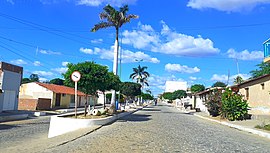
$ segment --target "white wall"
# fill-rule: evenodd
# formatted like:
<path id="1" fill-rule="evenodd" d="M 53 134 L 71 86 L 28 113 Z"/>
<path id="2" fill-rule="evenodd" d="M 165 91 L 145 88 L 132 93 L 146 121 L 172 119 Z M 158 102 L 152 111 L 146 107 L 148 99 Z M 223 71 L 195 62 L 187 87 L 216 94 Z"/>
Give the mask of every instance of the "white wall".
<path id="1" fill-rule="evenodd" d="M 165 92 L 173 92 L 177 90 L 182 90 L 186 91 L 187 89 L 187 82 L 175 81 L 166 81 L 165 86 Z"/>
<path id="2" fill-rule="evenodd" d="M 53 99 L 53 92 L 33 82 L 31 83 L 22 84 L 20 88 L 20 98 L 31 98 L 35 99 L 42 98 L 46 98 Z"/>

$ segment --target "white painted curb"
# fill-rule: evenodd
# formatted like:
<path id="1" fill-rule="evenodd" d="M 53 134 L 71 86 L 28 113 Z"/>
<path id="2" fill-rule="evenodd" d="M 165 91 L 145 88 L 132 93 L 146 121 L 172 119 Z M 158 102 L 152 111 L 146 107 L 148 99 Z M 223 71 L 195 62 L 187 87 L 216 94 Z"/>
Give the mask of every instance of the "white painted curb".
<path id="1" fill-rule="evenodd" d="M 126 112 L 104 118 L 96 119 L 83 119 L 67 118 L 62 116 L 64 116 L 71 115 L 75 113 L 70 113 L 62 115 L 51 116 L 50 125 L 49 129 L 48 138 L 50 138 L 67 133 L 73 131 L 83 128 L 85 128 L 96 125 L 104 125 L 112 122 L 122 117 L 130 114 L 138 110 L 133 110 L 135 111 Z"/>
<path id="2" fill-rule="evenodd" d="M 197 117 L 205 119 L 211 121 L 216 122 L 220 124 L 228 126 L 233 128 L 238 129 L 242 131 L 245 131 L 253 134 L 260 135 L 258 136 L 264 137 L 270 139 L 270 134 L 265 132 L 249 128 L 238 125 L 236 125 L 226 122 L 216 120 L 201 116 L 200 115 L 194 114 L 194 116 L 198 116 Z"/>

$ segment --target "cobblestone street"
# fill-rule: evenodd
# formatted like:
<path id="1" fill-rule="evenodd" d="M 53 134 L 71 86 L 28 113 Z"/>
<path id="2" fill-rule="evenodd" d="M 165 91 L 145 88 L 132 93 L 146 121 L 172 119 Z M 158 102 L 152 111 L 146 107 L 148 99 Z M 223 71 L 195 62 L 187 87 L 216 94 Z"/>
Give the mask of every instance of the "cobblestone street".
<path id="1" fill-rule="evenodd" d="M 60 152 L 64 153 L 68 152 L 72 153 L 75 152 L 79 153 L 80 152 L 178 152 L 191 153 L 214 152 L 218 153 L 223 152 L 245 152 L 266 153 L 270 152 L 269 140 L 244 132 L 198 118 L 192 115 L 181 113 L 175 108 L 164 105 L 158 106 L 151 106 L 123 118 L 112 124 L 103 127 L 94 132 L 70 142 L 44 151 L 48 153 L 53 152 L 57 153 Z"/>

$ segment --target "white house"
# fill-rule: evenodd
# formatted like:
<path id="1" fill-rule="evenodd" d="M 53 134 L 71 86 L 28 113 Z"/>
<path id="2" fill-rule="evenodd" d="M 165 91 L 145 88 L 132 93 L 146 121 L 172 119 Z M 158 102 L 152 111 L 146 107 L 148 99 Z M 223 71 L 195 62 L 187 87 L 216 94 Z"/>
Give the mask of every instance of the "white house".
<path id="1" fill-rule="evenodd" d="M 186 91 L 187 89 L 187 82 L 183 81 L 166 81 L 165 86 L 165 92 L 173 92 L 177 90 L 182 90 Z"/>
<path id="2" fill-rule="evenodd" d="M 18 100 L 19 90 L 21 83 L 23 71 L 23 68 L 18 66 L 13 65 L 8 63 L 2 62 L 0 62 L 0 112 L 7 110 L 17 110 L 18 108 Z"/>
<path id="3" fill-rule="evenodd" d="M 71 88 L 66 86 L 51 84 L 42 83 L 38 82 L 34 82 L 30 83 L 22 84 L 20 90 L 20 105 L 24 105 L 26 108 L 27 103 L 30 103 L 30 101 L 37 100 L 36 103 L 38 103 L 41 101 L 38 99 L 49 99 L 50 103 L 50 108 L 58 108 L 56 107 L 65 108 L 74 107 L 75 95 L 74 97 L 75 92 L 74 88 Z M 77 102 L 77 106 L 84 106 L 85 100 L 86 102 L 86 97 L 84 93 L 79 91 L 77 93 L 78 97 Z M 96 102 L 96 98 L 90 96 L 89 95 L 87 100 L 90 105 L 92 105 Z"/>

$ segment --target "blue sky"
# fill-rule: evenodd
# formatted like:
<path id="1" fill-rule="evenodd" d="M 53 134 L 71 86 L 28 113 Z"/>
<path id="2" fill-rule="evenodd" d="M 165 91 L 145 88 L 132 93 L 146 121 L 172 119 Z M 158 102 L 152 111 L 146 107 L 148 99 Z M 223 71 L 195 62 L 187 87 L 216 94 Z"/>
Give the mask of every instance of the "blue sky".
<path id="1" fill-rule="evenodd" d="M 147 0 L 0 0 L 0 60 L 22 66 L 24 70 L 24 77 L 28 77 L 31 73 L 37 73 L 42 81 L 48 80 L 59 77 L 66 71 L 66 62 L 76 63 L 87 61 L 94 61 L 99 64 L 107 65 L 112 72 L 113 58 L 113 48 L 115 36 L 115 28 L 109 28 L 93 33 L 89 31 L 96 23 L 100 22 L 98 15 L 107 3 L 117 8 L 125 4 L 129 5 L 129 14 L 139 15 L 139 19 L 135 19 L 121 28 L 120 35 L 120 43 L 122 54 L 122 62 L 121 81 L 130 81 L 129 76 L 132 72 L 132 68 L 140 64 L 148 67 L 148 72 L 152 75 L 149 79 L 150 88 L 155 95 L 164 91 L 165 80 L 187 81 L 189 86 L 193 84 L 202 84 L 208 87 L 218 80 L 227 83 L 228 73 L 230 77 L 229 84 L 238 75 L 237 62 L 239 66 L 239 74 L 245 79 L 250 77 L 250 71 L 255 69 L 257 64 L 263 61 L 263 50 L 262 43 L 270 37 L 270 21 L 270 0 L 254 0 L 250 1 L 242 0 L 172 0 L 168 1 L 158 0 L 153 1 Z M 144 60 L 139 63 L 135 60 Z"/>

